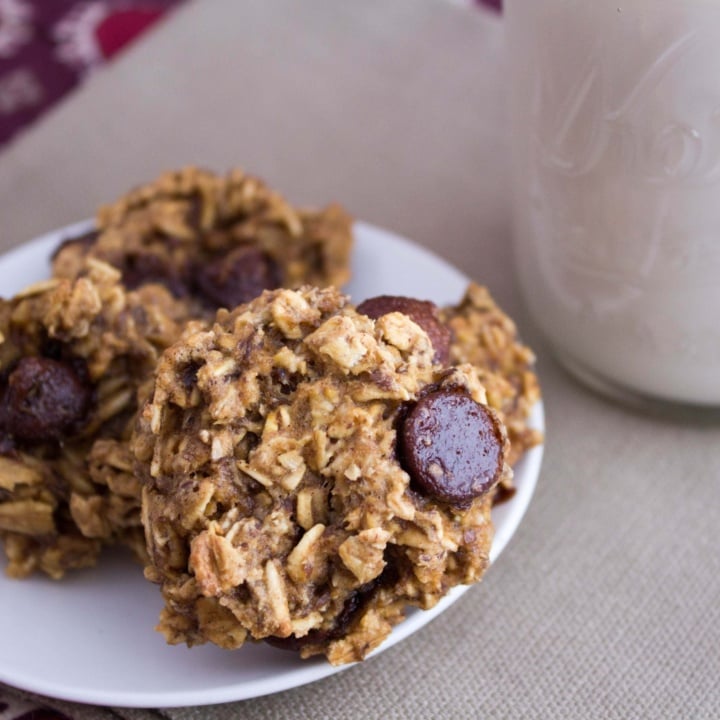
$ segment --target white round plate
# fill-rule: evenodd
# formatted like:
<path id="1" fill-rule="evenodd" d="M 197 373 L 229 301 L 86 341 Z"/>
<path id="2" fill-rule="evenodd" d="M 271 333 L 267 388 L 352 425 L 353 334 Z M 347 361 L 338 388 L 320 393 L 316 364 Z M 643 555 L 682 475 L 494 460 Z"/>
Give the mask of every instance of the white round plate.
<path id="1" fill-rule="evenodd" d="M 320 659 L 301 661 L 294 654 L 262 644 L 251 644 L 231 653 L 210 645 L 191 649 L 167 645 L 161 635 L 153 631 L 162 603 L 158 588 L 144 580 L 141 569 L 120 550 L 108 552 L 96 568 L 71 573 L 59 583 L 39 576 L 17 581 L 0 575 L 0 681 L 51 697 L 106 706 L 165 707 L 209 704 L 239 700 L 280 691 L 318 680 L 341 670 Z M 405 239 L 367 224 L 357 223 L 353 266 L 354 279 L 346 289 L 356 302 L 378 294 L 408 295 L 447 304 L 459 301 L 469 280 L 445 261 Z M 62 239 L 89 230 L 87 222 L 45 235 L 0 257 L 0 292 L 6 298 L 49 274 L 48 256 Z M 496 533 L 490 559 L 496 560 L 516 530 L 533 494 L 541 463 L 542 446 L 529 451 L 516 468 L 517 494 L 493 511 Z M 404 639 L 449 607 L 468 588 L 459 586 L 430 611 L 409 610 L 405 621 L 397 626 L 378 652 Z M 543 429 L 543 408 L 539 402 L 532 416 L 533 426 Z M 5 568 L 4 555 L 0 562 L 0 574 Z"/>

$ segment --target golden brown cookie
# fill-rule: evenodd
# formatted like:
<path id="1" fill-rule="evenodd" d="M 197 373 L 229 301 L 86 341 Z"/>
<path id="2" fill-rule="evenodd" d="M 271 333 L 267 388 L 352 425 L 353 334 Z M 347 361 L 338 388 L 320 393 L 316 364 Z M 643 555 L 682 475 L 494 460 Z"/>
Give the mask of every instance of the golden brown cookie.
<path id="1" fill-rule="evenodd" d="M 237 169 L 224 176 L 190 167 L 162 175 L 154 181 L 132 191 L 114 203 L 100 209 L 96 219 L 96 230 L 82 237 L 68 239 L 57 251 L 53 260 L 54 275 L 74 278 L 86 256 L 100 259 L 120 269 L 124 283 L 131 289 L 150 283 L 160 283 L 186 302 L 189 316 L 205 315 L 211 318 L 218 307 L 232 308 L 257 296 L 264 289 L 284 287 L 343 285 L 349 278 L 349 257 L 352 244 L 351 219 L 339 205 L 331 205 L 322 210 L 295 209 L 261 181 Z"/>
<path id="2" fill-rule="evenodd" d="M 431 302 L 406 297 L 385 295 L 367 299 L 358 306 L 358 311 L 376 319 L 392 311 L 403 312 L 424 329 L 435 347 L 435 362 L 473 365 L 487 393 L 487 402 L 497 413 L 507 428 L 510 445 L 507 461 L 513 467 L 527 450 L 542 442 L 542 433 L 528 425 L 532 409 L 540 398 L 540 389 L 534 370 L 535 357 L 531 350 L 520 342 L 514 322 L 497 306 L 486 287 L 471 283 L 460 303 L 439 309 Z M 507 478 L 496 489 L 496 502 L 508 499 L 515 492 L 511 480 Z"/>
<path id="3" fill-rule="evenodd" d="M 93 565 L 104 542 L 122 542 L 144 557 L 144 547 L 139 509 L 140 489 L 132 470 L 132 461 L 127 444 L 143 384 L 150 378 L 160 352 L 179 335 L 178 316 L 185 312 L 161 286 L 146 286 L 135 292 L 125 291 L 118 270 L 91 258 L 75 280 L 53 279 L 35 284 L 9 301 L 0 302 L 0 536 L 9 562 L 7 574 L 21 578 L 38 569 L 57 579 L 68 569 Z"/>
<path id="4" fill-rule="evenodd" d="M 429 609 L 455 585 L 477 582 L 487 566 L 492 534 L 492 489 L 512 472 L 505 462 L 506 436 L 471 365 L 448 367 L 434 363 L 435 351 L 426 331 L 403 313 L 393 311 L 374 320 L 360 313 L 334 288 L 271 291 L 232 312 L 220 311 L 214 324 L 190 329 L 160 358 L 151 399 L 141 412 L 133 445 L 143 489 L 143 516 L 150 560 L 145 575 L 161 586 L 165 604 L 159 627 L 170 643 L 215 643 L 226 648 L 240 647 L 247 639 L 264 640 L 299 651 L 305 657 L 323 652 L 334 665 L 362 659 L 390 633 L 408 605 Z"/>

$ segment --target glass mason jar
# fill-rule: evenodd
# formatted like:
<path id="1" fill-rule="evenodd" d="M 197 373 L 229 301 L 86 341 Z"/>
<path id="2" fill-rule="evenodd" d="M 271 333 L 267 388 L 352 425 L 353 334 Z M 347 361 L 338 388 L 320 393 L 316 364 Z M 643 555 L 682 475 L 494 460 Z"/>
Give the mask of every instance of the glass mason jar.
<path id="1" fill-rule="evenodd" d="M 505 19 L 511 119 L 514 243 L 519 278 L 532 315 L 561 361 L 579 376 L 606 391 L 699 405 L 720 406 L 720 0 L 505 0 Z"/>

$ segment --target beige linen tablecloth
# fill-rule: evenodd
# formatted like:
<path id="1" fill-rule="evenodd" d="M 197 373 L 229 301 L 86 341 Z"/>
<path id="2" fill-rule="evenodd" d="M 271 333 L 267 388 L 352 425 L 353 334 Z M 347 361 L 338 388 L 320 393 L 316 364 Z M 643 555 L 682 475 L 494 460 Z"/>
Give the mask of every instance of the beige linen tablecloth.
<path id="1" fill-rule="evenodd" d="M 508 143 L 502 100 L 502 22 L 495 16 L 432 0 L 252 0 L 228 2 L 205 0 L 189 4 L 155 33 L 94 79 L 0 156 L 0 244 L 4 249 L 53 227 L 91 214 L 96 205 L 165 169 L 192 162 L 220 170 L 239 164 L 262 176 L 296 202 L 342 201 L 359 217 L 395 230 L 434 250 L 489 286 L 537 350 L 547 416 L 547 450 L 536 494 L 521 528 L 483 582 L 422 631 L 371 660 L 318 683 L 264 698 L 214 707 L 148 711 L 94 708 L 42 700 L 76 718 L 296 718 L 720 718 L 720 425 L 637 414 L 597 398 L 572 381 L 554 362 L 524 314 L 511 265 L 506 171 Z"/>

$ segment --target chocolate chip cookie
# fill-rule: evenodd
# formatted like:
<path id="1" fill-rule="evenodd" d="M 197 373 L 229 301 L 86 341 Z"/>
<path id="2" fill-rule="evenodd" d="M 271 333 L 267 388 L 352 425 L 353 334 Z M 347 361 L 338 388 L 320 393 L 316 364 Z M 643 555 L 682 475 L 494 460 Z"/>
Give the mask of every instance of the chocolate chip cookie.
<path id="1" fill-rule="evenodd" d="M 145 555 L 139 508 L 140 489 L 133 472 L 128 443 L 142 387 L 150 378 L 160 352 L 180 334 L 179 319 L 185 312 L 165 289 L 155 284 L 128 293 L 120 282 L 119 271 L 92 258 L 79 269 L 76 280 L 52 279 L 37 283 L 10 300 L 0 302 L 0 535 L 8 561 L 7 574 L 19 578 L 38 570 L 58 579 L 69 569 L 94 565 L 103 543 L 120 542 L 133 548 L 140 557 Z"/>
<path id="2" fill-rule="evenodd" d="M 358 312 L 336 289 L 272 290 L 231 312 L 220 310 L 214 323 L 189 329 L 159 360 L 153 392 L 141 413 L 132 445 L 143 486 L 143 518 L 150 557 L 145 576 L 160 585 L 166 603 L 158 626 L 170 643 L 212 643 L 234 649 L 248 640 L 264 640 L 307 656 L 324 653 L 334 665 L 362 659 L 402 620 L 406 605 L 429 609 L 454 586 L 478 581 L 487 567 L 492 534 L 490 513 L 494 488 L 510 475 L 505 429 L 489 405 L 475 369 L 467 364 L 451 366 L 437 360 L 439 342 L 426 331 L 427 313 L 383 312 L 375 319 Z"/>
<path id="3" fill-rule="evenodd" d="M 378 296 L 362 301 L 357 311 L 375 319 L 394 311 L 406 314 L 425 330 L 435 348 L 435 362 L 473 365 L 487 393 L 487 404 L 497 412 L 507 429 L 510 445 L 506 459 L 512 467 L 532 447 L 542 442 L 542 434 L 529 425 L 530 413 L 540 397 L 539 385 L 534 370 L 535 357 L 531 350 L 520 342 L 514 322 L 497 305 L 486 288 L 471 282 L 460 302 L 440 309 L 431 302 L 400 296 Z M 495 500 L 499 502 L 510 498 L 515 492 L 509 476 L 495 487 Z"/>
<path id="4" fill-rule="evenodd" d="M 257 296 L 265 289 L 284 287 L 343 285 L 349 278 L 349 258 L 352 242 L 351 219 L 339 205 L 331 205 L 322 210 L 296 209 L 259 180 L 237 169 L 224 176 L 190 167 L 162 175 L 155 181 L 133 190 L 116 202 L 100 209 L 96 219 L 96 230 L 81 237 L 68 239 L 57 251 L 53 259 L 53 274 L 63 277 L 75 277 L 85 257 L 100 259 L 120 269 L 124 284 L 131 289 L 153 283 L 162 284 L 187 304 L 189 317 L 204 315 L 210 318 L 218 307 L 232 308 Z"/>

